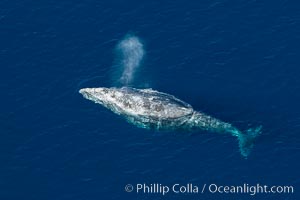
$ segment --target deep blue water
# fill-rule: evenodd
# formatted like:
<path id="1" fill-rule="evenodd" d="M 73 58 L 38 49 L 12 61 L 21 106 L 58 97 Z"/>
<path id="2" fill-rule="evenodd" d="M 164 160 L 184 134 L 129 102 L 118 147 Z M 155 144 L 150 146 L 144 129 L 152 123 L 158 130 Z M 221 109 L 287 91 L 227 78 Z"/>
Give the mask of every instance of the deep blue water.
<path id="1" fill-rule="evenodd" d="M 248 194 L 178 194 L 145 194 L 127 193 L 123 190 L 126 184 L 159 183 L 167 185 L 192 183 L 200 186 L 204 184 L 235 185 L 243 184 L 294 185 L 294 194 L 256 194 L 255 199 L 299 199 L 300 119 L 300 60 L 299 56 L 300 38 L 300 5 L 295 1 L 248 1 L 211 0 L 197 1 L 68 1 L 1 0 L 0 5 L 0 62 L 1 66 L 0 159 L 0 199 L 58 200 L 140 199 L 254 199 Z M 114 86 L 115 54 L 115 46 L 125 35 L 130 33 L 140 37 L 145 46 L 146 56 L 134 80 L 133 86 L 141 88 L 149 87 L 172 94 L 189 103 L 196 109 L 233 124 L 243 130 L 262 124 L 263 132 L 247 160 L 239 154 L 237 140 L 231 136 L 208 133 L 163 133 L 136 128 L 104 108 L 82 98 L 78 91 L 82 87 Z"/>

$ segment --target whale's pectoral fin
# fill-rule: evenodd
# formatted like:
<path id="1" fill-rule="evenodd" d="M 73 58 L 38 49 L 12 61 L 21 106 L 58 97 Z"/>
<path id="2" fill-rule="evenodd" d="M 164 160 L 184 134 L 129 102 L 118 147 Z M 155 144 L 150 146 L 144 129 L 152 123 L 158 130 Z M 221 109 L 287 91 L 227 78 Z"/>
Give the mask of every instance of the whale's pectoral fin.
<path id="1" fill-rule="evenodd" d="M 257 136 L 261 134 L 261 132 L 262 126 L 260 126 L 256 128 L 251 128 L 246 131 L 245 133 L 241 133 L 241 132 L 238 134 L 237 135 L 239 141 L 239 145 L 240 151 L 243 156 L 247 158 L 247 157 L 251 151 L 254 145 L 254 142 Z"/>

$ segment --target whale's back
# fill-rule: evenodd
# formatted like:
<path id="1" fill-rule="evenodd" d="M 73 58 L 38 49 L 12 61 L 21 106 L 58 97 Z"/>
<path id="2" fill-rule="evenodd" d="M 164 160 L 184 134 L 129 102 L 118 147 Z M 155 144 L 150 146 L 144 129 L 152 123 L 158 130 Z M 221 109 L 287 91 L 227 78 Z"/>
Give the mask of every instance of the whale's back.
<path id="1" fill-rule="evenodd" d="M 124 110 L 131 114 L 146 117 L 152 117 L 162 119 L 172 119 L 182 117 L 190 114 L 193 112 L 193 108 L 188 104 L 182 101 L 171 95 L 150 89 L 143 89 L 125 88 L 121 88 L 120 92 L 123 92 L 124 96 L 121 100 Z"/>

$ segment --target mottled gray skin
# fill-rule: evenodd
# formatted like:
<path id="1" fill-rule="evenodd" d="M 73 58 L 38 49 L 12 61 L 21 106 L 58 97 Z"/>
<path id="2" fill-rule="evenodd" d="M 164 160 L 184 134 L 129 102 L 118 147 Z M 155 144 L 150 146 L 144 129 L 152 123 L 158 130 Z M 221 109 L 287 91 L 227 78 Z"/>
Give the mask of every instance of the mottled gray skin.
<path id="1" fill-rule="evenodd" d="M 198 111 L 194 111 L 190 105 L 182 101 L 171 95 L 150 89 L 139 89 L 124 87 L 120 88 L 86 88 L 79 91 L 85 98 L 100 104 L 117 114 L 125 117 L 127 121 L 139 127 L 158 130 L 185 130 L 189 131 L 202 130 L 220 133 L 228 133 L 239 138 L 240 150 L 242 155 L 246 157 L 249 153 L 252 146 L 254 138 L 260 133 L 260 127 L 254 130 L 250 129 L 248 134 L 244 134 L 230 124 L 217 119 Z"/>

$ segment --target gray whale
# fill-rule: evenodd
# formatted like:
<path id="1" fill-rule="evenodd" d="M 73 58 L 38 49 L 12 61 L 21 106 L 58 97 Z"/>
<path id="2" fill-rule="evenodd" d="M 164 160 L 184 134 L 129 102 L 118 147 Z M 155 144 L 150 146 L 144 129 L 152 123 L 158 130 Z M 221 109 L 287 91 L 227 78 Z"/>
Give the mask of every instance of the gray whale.
<path id="1" fill-rule="evenodd" d="M 238 138 L 240 151 L 243 157 L 247 157 L 252 149 L 254 140 L 261 133 L 261 126 L 254 129 L 248 129 L 247 131 L 243 132 L 239 130 L 229 123 L 227 123 L 198 111 L 193 110 L 192 106 L 171 95 L 150 89 L 138 89 L 126 87 L 118 88 L 113 87 L 109 88 L 99 87 L 101 88 L 84 88 L 79 91 L 83 96 L 85 98 L 102 105 L 117 114 L 124 116 L 127 121 L 139 127 L 143 128 L 159 130 L 184 130 L 191 131 L 202 130 L 220 133 L 228 133 Z"/>

